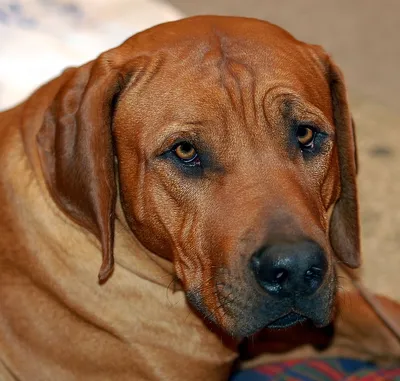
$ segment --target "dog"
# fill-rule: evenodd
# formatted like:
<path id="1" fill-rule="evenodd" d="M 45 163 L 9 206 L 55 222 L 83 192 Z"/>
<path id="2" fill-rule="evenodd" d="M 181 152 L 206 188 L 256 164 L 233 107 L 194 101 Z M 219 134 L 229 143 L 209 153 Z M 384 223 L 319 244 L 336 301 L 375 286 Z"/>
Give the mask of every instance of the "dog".
<path id="1" fill-rule="evenodd" d="M 159 25 L 140 33 L 81 67 L 67 69 L 57 78 L 42 86 L 22 104 L 0 114 L 0 267 L 0 375 L 2 380 L 227 380 L 238 355 L 237 343 L 263 329 L 283 329 L 308 320 L 318 327 L 327 326 L 333 317 L 337 284 L 335 265 L 339 261 L 354 269 L 360 265 L 359 226 L 356 181 L 356 151 L 354 131 L 342 73 L 322 47 L 302 43 L 277 26 L 255 19 L 215 16 L 201 16 Z"/>

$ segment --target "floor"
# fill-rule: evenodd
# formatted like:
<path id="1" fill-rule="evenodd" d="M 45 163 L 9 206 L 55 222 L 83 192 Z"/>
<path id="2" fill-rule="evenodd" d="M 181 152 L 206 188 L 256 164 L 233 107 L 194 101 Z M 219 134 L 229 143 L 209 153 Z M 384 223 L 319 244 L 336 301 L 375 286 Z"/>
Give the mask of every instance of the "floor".
<path id="1" fill-rule="evenodd" d="M 199 1 L 177 0 L 168 0 L 171 4 L 186 15 L 205 14 L 237 15 L 261 18 L 277 24 L 286 29 L 299 39 L 324 46 L 343 70 L 347 81 L 352 111 L 356 121 L 360 163 L 359 187 L 362 229 L 362 245 L 364 260 L 362 273 L 367 285 L 377 292 L 389 295 L 400 300 L 400 283 L 398 279 L 400 268 L 400 73 L 400 2 L 396 0 L 337 0 L 333 1 L 321 0 L 294 0 L 290 1 L 264 0 L 205 0 Z"/>

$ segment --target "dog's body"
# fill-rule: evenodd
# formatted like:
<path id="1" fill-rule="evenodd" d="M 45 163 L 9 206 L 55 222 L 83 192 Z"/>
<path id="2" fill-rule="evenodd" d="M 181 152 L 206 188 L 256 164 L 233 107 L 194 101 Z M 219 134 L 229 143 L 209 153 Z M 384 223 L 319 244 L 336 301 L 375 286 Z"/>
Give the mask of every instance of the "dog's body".
<path id="1" fill-rule="evenodd" d="M 0 379 L 5 380 L 133 380 L 226 380 L 237 355 L 234 339 L 229 344 L 219 328 L 240 339 L 295 311 L 294 316 L 278 325 L 295 323 L 299 313 L 324 326 L 331 319 L 335 288 L 333 251 L 352 267 L 358 264 L 358 228 L 354 179 L 355 173 L 354 142 L 340 74 L 318 48 L 299 43 L 277 27 L 256 20 L 203 17 L 165 25 L 139 35 L 82 67 L 68 70 L 38 90 L 25 103 L 0 115 Z M 286 141 L 276 123 L 286 113 L 325 131 L 318 139 L 326 139 L 321 160 L 309 170 L 309 182 L 301 163 L 302 178 L 295 177 L 299 167 L 291 152 L 291 164 L 280 164 L 276 158 L 286 156 Z M 173 140 L 177 132 L 172 128 L 182 120 L 180 135 L 194 135 L 187 126 L 215 121 L 229 127 L 221 136 L 210 130 L 215 150 L 201 156 L 205 165 L 200 175 L 198 157 L 183 160 L 193 148 Z M 306 281 L 290 266 L 275 274 L 272 288 L 263 266 L 270 248 L 296 256 L 290 245 L 299 245 L 304 252 Z M 259 135 L 266 124 L 275 134 L 268 138 L 276 149 L 262 151 L 266 143 Z M 100 286 L 93 277 L 104 253 L 99 279 L 103 282 L 111 273 L 114 253 L 116 261 L 113 277 Z M 142 152 L 145 147 L 162 143 L 161 134 L 174 149 Z M 295 284 L 279 283 L 283 273 L 297 279 Z M 264 174 L 261 169 L 266 162 L 272 163 Z M 186 301 L 186 296 L 197 310 L 196 314 Z M 189 187 L 197 181 L 197 194 Z M 263 43 L 269 54 L 259 52 Z M 270 37 L 260 38 L 261 32 L 270 33 Z M 300 257 L 294 268 L 302 268 Z M 286 286 L 284 299 L 279 291 Z M 282 96 L 286 101 L 274 106 Z M 261 113 L 257 101 L 264 104 Z"/>

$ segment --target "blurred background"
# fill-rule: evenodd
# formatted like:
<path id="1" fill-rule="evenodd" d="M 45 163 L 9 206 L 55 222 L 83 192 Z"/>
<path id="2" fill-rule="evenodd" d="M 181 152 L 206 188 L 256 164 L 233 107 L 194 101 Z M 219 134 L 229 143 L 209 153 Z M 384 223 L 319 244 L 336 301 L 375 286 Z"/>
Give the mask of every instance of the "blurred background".
<path id="1" fill-rule="evenodd" d="M 321 45 L 330 53 L 344 72 L 347 82 L 352 112 L 356 122 L 359 153 L 359 187 L 362 227 L 362 246 L 364 258 L 362 273 L 367 285 L 377 292 L 389 295 L 400 300 L 400 21 L 400 1 L 396 0 L 244 0 L 171 0 L 162 2 L 158 0 L 0 0 L 0 110 L 9 107 L 22 100 L 37 86 L 59 73 L 65 66 L 78 65 L 97 56 L 100 52 L 115 46 L 134 33 L 158 23 L 198 14 L 235 15 L 262 18 L 283 27 L 300 40 Z"/>

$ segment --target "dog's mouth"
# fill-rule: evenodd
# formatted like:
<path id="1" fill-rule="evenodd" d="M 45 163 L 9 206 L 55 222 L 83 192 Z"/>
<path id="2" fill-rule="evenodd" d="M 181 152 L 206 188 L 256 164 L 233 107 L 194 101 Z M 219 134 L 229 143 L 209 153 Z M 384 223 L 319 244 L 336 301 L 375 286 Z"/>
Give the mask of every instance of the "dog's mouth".
<path id="1" fill-rule="evenodd" d="M 294 312 L 291 312 L 271 322 L 267 327 L 271 329 L 281 329 L 290 327 L 307 320 L 307 317 L 304 316 Z"/>

